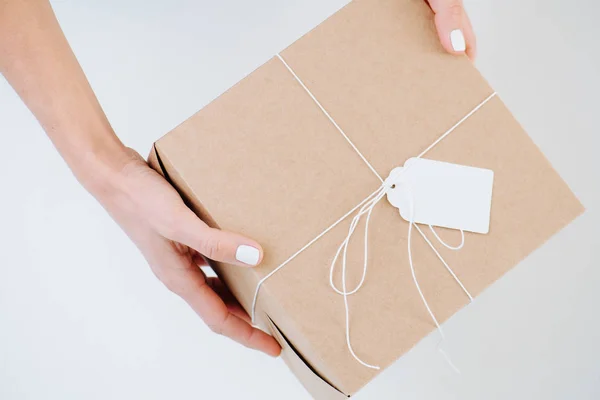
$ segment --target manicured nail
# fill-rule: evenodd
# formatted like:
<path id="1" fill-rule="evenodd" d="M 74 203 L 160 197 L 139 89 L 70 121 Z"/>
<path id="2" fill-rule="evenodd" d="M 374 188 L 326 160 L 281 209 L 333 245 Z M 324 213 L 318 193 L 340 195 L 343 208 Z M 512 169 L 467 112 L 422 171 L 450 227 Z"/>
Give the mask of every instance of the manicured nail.
<path id="1" fill-rule="evenodd" d="M 256 248 L 246 245 L 240 245 L 237 249 L 236 254 L 236 258 L 238 261 L 248 265 L 255 266 L 258 264 L 260 257 L 260 251 Z"/>
<path id="2" fill-rule="evenodd" d="M 455 52 L 464 52 L 466 49 L 466 44 L 464 36 L 461 30 L 460 29 L 456 29 L 451 32 L 450 37 L 452 46 Z"/>

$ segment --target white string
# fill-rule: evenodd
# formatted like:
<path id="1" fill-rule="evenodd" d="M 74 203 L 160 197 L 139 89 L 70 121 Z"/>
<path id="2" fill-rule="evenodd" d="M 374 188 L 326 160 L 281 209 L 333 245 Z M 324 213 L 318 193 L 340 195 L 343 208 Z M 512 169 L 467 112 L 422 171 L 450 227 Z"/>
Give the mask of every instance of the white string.
<path id="1" fill-rule="evenodd" d="M 377 195 L 371 200 L 363 205 L 363 206 L 359 212 L 353 219 L 350 226 L 348 234 L 338 249 L 331 264 L 330 271 L 330 286 L 339 294 L 345 294 L 350 295 L 356 293 L 360 288 L 364 282 L 368 264 L 368 227 L 370 220 L 371 213 L 374 207 L 386 193 L 383 186 L 376 192 Z M 340 291 L 335 285 L 333 281 L 333 277 L 336 263 L 343 249 L 343 269 L 345 266 L 348 243 L 360 219 L 366 212 L 367 216 L 364 239 L 364 260 L 362 277 L 357 287 L 350 292 Z"/>
<path id="2" fill-rule="evenodd" d="M 370 169 L 377 177 L 383 183 L 383 179 L 375 169 L 359 150 L 337 123 L 330 115 L 303 82 L 293 70 L 282 57 L 279 53 L 277 56 L 288 70 L 302 87 L 321 110 L 324 114 L 356 152 Z"/>
<path id="3" fill-rule="evenodd" d="M 441 328 L 423 293 L 416 277 L 415 271 L 413 263 L 411 242 L 412 240 L 412 231 L 413 225 L 416 226 L 414 222 L 414 199 L 412 196 L 412 190 L 407 191 L 411 194 L 410 199 L 410 218 L 408 226 L 407 244 L 409 264 L 414 283 L 423 302 L 428 312 L 435 324 L 439 331 L 443 339 L 445 336 Z"/>
<path id="4" fill-rule="evenodd" d="M 372 210 L 386 193 L 385 187 L 382 186 L 378 194 L 370 201 L 363 206 L 358 214 L 353 219 L 350 227 L 349 232 L 341 246 L 339 247 L 330 269 L 330 285 L 336 292 L 343 295 L 345 312 L 345 333 L 347 346 L 350 353 L 359 363 L 368 368 L 379 370 L 379 366 L 369 364 L 358 357 L 355 353 L 350 340 L 350 326 L 349 313 L 348 296 L 358 291 L 364 282 L 367 270 L 368 260 L 368 226 Z M 364 265 L 363 274 L 360 282 L 353 291 L 348 292 L 346 286 L 346 273 L 347 249 L 349 241 L 360 219 L 366 212 L 367 216 L 364 240 Z M 343 246 L 342 265 L 342 291 L 339 291 L 333 282 L 333 273 L 336 261 L 339 255 Z"/>
<path id="5" fill-rule="evenodd" d="M 428 152 L 432 149 L 440 142 L 450 134 L 463 123 L 475 113 L 489 101 L 498 94 L 495 92 L 490 95 L 482 102 L 478 105 L 460 120 L 453 126 L 443 134 L 434 142 L 432 144 L 415 158 L 421 158 Z"/>
<path id="6" fill-rule="evenodd" d="M 358 291 L 364 283 L 368 265 L 368 228 L 372 211 L 379 202 L 387 193 L 391 185 L 386 183 L 340 127 L 282 57 L 278 53 L 277 56 L 302 87 L 370 169 L 382 183 L 380 187 L 368 196 L 352 209 L 318 235 L 259 281 L 257 284 L 252 304 L 251 316 L 254 323 L 257 302 L 260 289 L 264 282 L 285 266 L 318 240 L 353 213 L 360 208 L 358 213 L 351 222 L 348 234 L 338 249 L 331 265 L 330 272 L 330 285 L 336 293 L 344 296 L 346 337 L 347 346 L 352 356 L 360 363 L 368 368 L 379 369 L 379 367 L 362 361 L 355 353 L 351 345 L 350 334 L 348 297 Z M 361 218 L 365 214 L 367 215 L 364 239 L 364 255 L 363 272 L 360 282 L 352 291 L 348 292 L 346 286 L 346 263 L 348 243 Z M 408 230 L 408 253 L 410 267 L 415 285 L 427 310 L 439 331 L 443 341 L 445 337 L 441 328 L 422 292 L 415 273 L 412 258 L 411 242 L 413 225 L 415 227 L 471 301 L 474 299 L 431 242 L 414 222 L 414 200 L 411 201 L 411 219 Z M 472 110 L 416 157 L 421 158 L 494 97 L 498 93 L 494 92 Z M 341 252 L 342 256 L 342 291 L 338 289 L 332 281 L 336 263 Z M 429 227 L 438 241 L 447 248 L 453 250 L 461 249 L 464 245 L 464 233 L 461 229 L 461 245 L 453 247 L 444 242 L 435 231 L 432 226 Z M 455 371 L 459 372 L 445 352 L 438 345 L 438 349 L 446 359 L 449 364 Z M 406 166 L 401 172 L 406 171 Z"/>
<path id="7" fill-rule="evenodd" d="M 414 196 L 411 188 L 408 188 L 410 209 L 410 217 L 407 238 L 407 246 L 409 263 L 413 281 L 417 289 L 422 301 L 426 308 L 431 318 L 434 322 L 440 335 L 440 341 L 438 342 L 437 349 L 442 355 L 450 366 L 456 373 L 460 374 L 460 371 L 452 361 L 448 354 L 443 350 L 442 345 L 445 340 L 445 334 L 427 301 L 418 282 L 415 271 L 412 255 L 412 247 L 411 243 L 412 239 L 412 230 L 413 226 L 416 228 L 435 253 L 463 290 L 468 296 L 471 302 L 473 299 L 471 295 L 429 240 L 414 221 L 415 207 L 414 200 Z M 461 231 L 463 238 L 460 248 L 464 243 L 464 233 L 461 229 Z M 445 245 L 443 241 L 436 234 L 436 238 L 443 244 Z M 431 230 L 435 233 L 432 227 L 430 226 Z"/>

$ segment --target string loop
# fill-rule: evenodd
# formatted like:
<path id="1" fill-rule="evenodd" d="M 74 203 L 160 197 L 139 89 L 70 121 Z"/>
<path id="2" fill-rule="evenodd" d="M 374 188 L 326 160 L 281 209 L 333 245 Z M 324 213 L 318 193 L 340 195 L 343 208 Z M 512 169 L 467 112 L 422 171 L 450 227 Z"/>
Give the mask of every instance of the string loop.
<path id="1" fill-rule="evenodd" d="M 443 240 L 440 237 L 437 233 L 432 225 L 428 225 L 431 231 L 435 237 L 442 245 L 451 250 L 459 250 L 463 248 L 465 243 L 465 237 L 464 232 L 462 229 L 460 230 L 461 236 L 461 243 L 457 246 L 452 246 L 448 244 Z"/>

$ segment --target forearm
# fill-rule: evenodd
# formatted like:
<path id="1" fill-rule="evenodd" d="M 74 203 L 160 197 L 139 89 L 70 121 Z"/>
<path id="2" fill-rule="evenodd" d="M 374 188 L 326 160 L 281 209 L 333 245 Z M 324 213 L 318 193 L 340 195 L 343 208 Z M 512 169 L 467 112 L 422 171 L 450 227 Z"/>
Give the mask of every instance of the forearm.
<path id="1" fill-rule="evenodd" d="M 109 176 L 118 171 L 127 160 L 127 151 L 114 133 L 99 104 L 79 64 L 66 40 L 47 0 L 0 0 L 0 71 L 14 88 L 38 120 L 58 150 L 79 180 L 90 190 L 102 190 Z"/>

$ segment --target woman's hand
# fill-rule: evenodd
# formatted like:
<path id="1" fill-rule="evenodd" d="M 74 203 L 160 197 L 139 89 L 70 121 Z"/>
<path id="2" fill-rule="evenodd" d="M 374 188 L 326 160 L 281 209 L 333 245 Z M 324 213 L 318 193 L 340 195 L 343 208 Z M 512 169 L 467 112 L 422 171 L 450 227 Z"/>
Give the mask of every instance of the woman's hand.
<path id="1" fill-rule="evenodd" d="M 63 34 L 47 0 L 0 0 L 0 71 L 12 85 L 35 115 L 54 144 L 79 180 L 101 203 L 137 245 L 160 280 L 171 290 L 181 296 L 214 331 L 227 336 L 247 346 L 274 356 L 279 354 L 280 348 L 274 339 L 251 325 L 246 314 L 218 279 L 207 279 L 198 265 L 204 261 L 200 255 L 246 268 L 258 264 L 263 256 L 260 247 L 256 242 L 238 235 L 210 228 L 186 207 L 176 191 L 158 174 L 151 169 L 138 154 L 124 147 L 113 131 Z"/>
<path id="2" fill-rule="evenodd" d="M 206 264 L 202 255 L 214 260 L 236 265 L 242 268 L 248 268 L 258 264 L 262 257 L 262 251 L 258 243 L 243 236 L 209 227 L 187 208 L 177 192 L 136 153 L 126 148 L 127 155 L 122 166 L 111 175 L 102 177 L 102 185 L 87 184 L 90 190 L 141 251 L 156 276 L 170 290 L 184 299 L 214 332 L 227 336 L 248 347 L 259 350 L 272 356 L 277 356 L 280 351 L 279 345 L 271 336 L 252 326 L 248 315 L 218 278 L 207 278 L 199 267 Z"/>
<path id="3" fill-rule="evenodd" d="M 428 2 L 435 14 L 435 23 L 442 45 L 447 51 L 453 54 L 466 54 L 473 61 L 476 56 L 476 38 L 469 19 L 463 6 L 462 0 L 425 0 Z"/>

